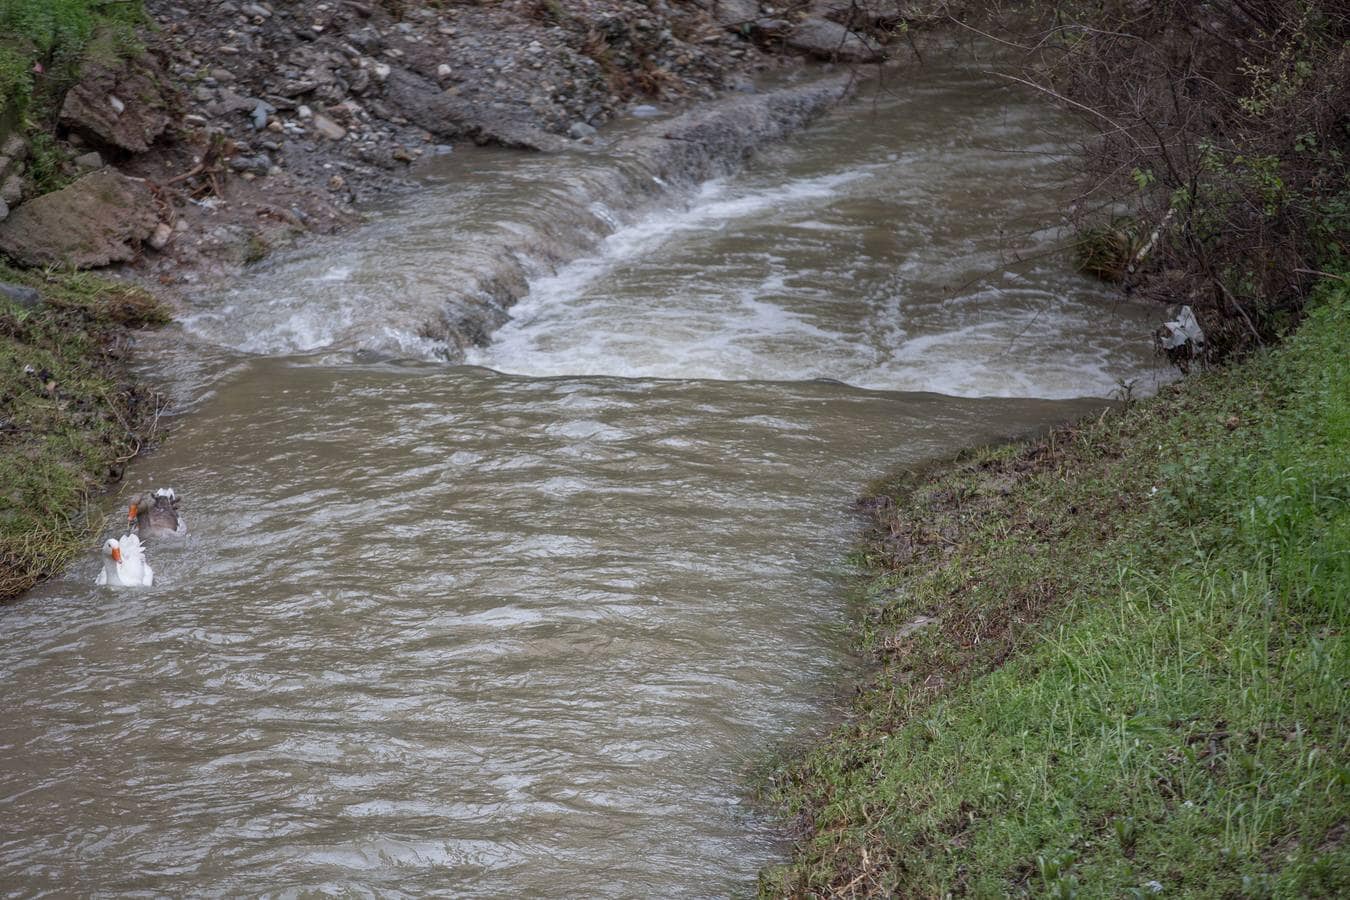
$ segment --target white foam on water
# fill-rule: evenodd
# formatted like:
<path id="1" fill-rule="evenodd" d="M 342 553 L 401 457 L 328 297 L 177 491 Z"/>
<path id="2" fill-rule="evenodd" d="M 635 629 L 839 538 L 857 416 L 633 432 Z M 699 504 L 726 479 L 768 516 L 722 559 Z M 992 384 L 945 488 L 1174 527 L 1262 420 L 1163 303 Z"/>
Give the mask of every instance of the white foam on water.
<path id="1" fill-rule="evenodd" d="M 463 197 L 430 195 L 406 214 L 382 217 L 364 241 L 269 262 L 216 308 L 186 317 L 184 328 L 211 341 L 259 354 L 363 349 L 427 359 L 456 359 L 514 375 L 729 380 L 835 380 L 875 390 L 926 390 L 965 396 L 1104 397 L 1142 370 L 1150 328 L 1137 310 L 1122 317 L 1105 289 L 1069 273 L 1065 262 L 1017 268 L 1016 256 L 1034 260 L 1058 242 L 1051 167 L 1065 146 L 1044 139 L 1039 111 L 962 109 L 953 120 L 863 131 L 845 120 L 768 151 L 752 171 L 706 182 L 676 207 L 638 213 L 630 196 L 586 200 L 611 181 L 600 168 L 558 169 L 526 176 L 525 201 L 498 185 L 514 204 L 503 216 L 472 189 Z M 473 337 L 495 325 L 493 308 L 509 302 L 523 276 L 530 287 L 483 346 L 460 349 L 456 328 Z M 475 240 L 483 228 L 510 239 L 483 251 Z M 558 266 L 603 233 L 595 251 Z M 572 198 L 576 216 L 557 215 Z"/>
<path id="2" fill-rule="evenodd" d="M 189 333 L 231 346 L 246 353 L 271 354 L 312 351 L 329 347 L 352 321 L 352 307 L 318 307 L 304 302 L 304 298 L 293 295 L 280 295 L 260 304 L 253 302 L 230 303 L 218 309 L 190 314 L 179 320 L 182 327 Z"/>
<path id="3" fill-rule="evenodd" d="M 842 188 L 871 177 L 868 171 L 853 171 L 794 181 L 761 191 L 738 191 L 727 178 L 707 182 L 683 211 L 653 213 L 607 237 L 596 254 L 582 258 L 532 282 L 529 295 L 511 309 L 511 320 L 496 332 L 489 347 L 470 350 L 465 361 L 509 373 L 536 376 L 582 374 L 626 377 L 749 378 L 797 378 L 791 367 L 765 377 L 762 344 L 767 340 L 825 347 L 845 337 L 816 325 L 809 317 L 772 302 L 772 297 L 787 290 L 788 260 L 781 257 L 763 259 L 770 272 L 751 288 L 725 294 L 706 282 L 690 279 L 687 295 L 656 297 L 641 305 L 612 303 L 613 298 L 589 294 L 589 289 L 621 268 L 640 268 L 649 257 L 670 255 L 681 238 L 712 234 L 799 206 L 807 211 L 837 195 Z M 811 222 L 811 229 L 824 232 L 839 230 L 824 222 Z"/>
<path id="4" fill-rule="evenodd" d="M 832 379 L 867 389 L 932 391 L 960 396 L 1031 396 L 1057 398 L 1112 395 L 1130 364 L 1115 332 L 1094 341 L 1092 315 L 1104 315 L 1091 302 L 1059 296 L 1054 287 L 1064 283 L 1084 293 L 1071 277 L 1043 270 L 1001 272 L 917 310 L 906 299 L 934 289 L 918 279 L 956 281 L 973 265 L 959 256 L 915 255 L 896 266 L 890 285 L 874 286 L 864 298 L 848 300 L 862 312 L 837 316 L 826 310 L 857 289 L 849 257 L 854 227 L 834 225 L 829 206 L 872 189 L 855 173 L 802 180 L 755 191 L 723 180 L 706 186 L 691 207 L 676 216 L 653 215 L 613 234 L 597 253 L 537 280 L 488 347 L 471 351 L 467 361 L 508 373 L 531 376 L 601 375 L 634 378 L 742 380 Z M 794 247 L 765 247 L 724 262 L 718 241 L 769 226 L 801 234 L 807 250 L 825 253 L 828 271 L 805 270 Z M 913 226 L 905 222 L 896 233 L 909 234 Z"/>

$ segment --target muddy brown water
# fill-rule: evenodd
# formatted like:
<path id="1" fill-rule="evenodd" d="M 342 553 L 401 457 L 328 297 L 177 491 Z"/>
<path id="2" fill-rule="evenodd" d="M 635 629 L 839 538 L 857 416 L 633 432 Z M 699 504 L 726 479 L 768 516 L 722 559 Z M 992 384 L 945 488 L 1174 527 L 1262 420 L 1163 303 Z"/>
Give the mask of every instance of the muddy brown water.
<path id="1" fill-rule="evenodd" d="M 524 218 L 566 169 L 471 153 L 433 173 L 427 191 L 355 236 L 274 260 L 249 281 L 203 293 L 185 331 L 148 346 L 154 369 L 191 407 L 164 448 L 133 467 L 127 489 L 170 484 L 182 494 L 192 530 L 186 544 L 150 546 L 157 584 L 141 592 L 93 588 L 94 555 L 0 614 L 0 887 L 8 894 L 717 897 L 749 889 L 758 869 L 785 856 L 778 822 L 746 800 L 746 774 L 780 743 L 809 732 L 827 711 L 850 661 L 847 553 L 859 527 L 850 503 L 865 482 L 889 469 L 1098 409 L 1118 378 L 1150 377 L 1152 311 L 1127 306 L 1049 257 L 1003 271 L 1010 250 L 1030 256 L 1052 240 L 1058 120 L 1043 106 L 1000 90 L 973 66 L 946 67 L 919 78 L 904 96 L 851 108 L 736 174 L 641 207 L 593 210 L 612 234 L 573 264 L 539 266 L 515 318 L 462 366 L 418 359 L 371 361 L 356 349 L 445 357 L 386 301 L 417 305 L 454 278 L 462 259 L 446 236 L 493 202 Z M 392 346 L 370 328 L 342 328 L 381 308 Z"/>

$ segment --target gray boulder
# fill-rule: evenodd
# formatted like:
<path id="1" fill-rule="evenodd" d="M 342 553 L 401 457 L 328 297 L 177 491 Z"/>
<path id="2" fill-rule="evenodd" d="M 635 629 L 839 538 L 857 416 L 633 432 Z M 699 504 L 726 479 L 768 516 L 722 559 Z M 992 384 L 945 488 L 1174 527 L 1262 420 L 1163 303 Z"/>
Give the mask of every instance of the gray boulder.
<path id="1" fill-rule="evenodd" d="M 569 142 L 504 112 L 477 105 L 445 93 L 434 83 L 407 69 L 393 68 L 386 77 L 384 98 L 391 109 L 439 138 L 469 137 L 477 143 L 540 151 L 553 151 L 565 148 Z"/>

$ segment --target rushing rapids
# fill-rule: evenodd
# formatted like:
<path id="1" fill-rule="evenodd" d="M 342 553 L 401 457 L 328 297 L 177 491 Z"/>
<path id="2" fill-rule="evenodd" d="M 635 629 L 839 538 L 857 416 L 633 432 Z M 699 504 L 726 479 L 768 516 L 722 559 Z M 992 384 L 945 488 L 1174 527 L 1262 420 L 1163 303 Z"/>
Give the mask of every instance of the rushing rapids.
<path id="1" fill-rule="evenodd" d="M 999 89 L 974 66 L 948 64 L 827 120 L 736 173 L 714 168 L 655 174 L 626 137 L 612 138 L 614 150 L 552 159 L 465 152 L 430 174 L 427 190 L 350 236 L 270 260 L 245 281 L 198 296 L 183 335 L 145 349 L 191 408 L 163 450 L 137 464 L 130 487 L 173 485 L 194 525 L 183 546 L 151 545 L 155 587 L 110 595 L 92 586 L 95 556 L 1 613 L 5 833 L 0 839 L 0 885 L 36 892 L 451 894 L 457 896 L 719 896 L 741 888 L 782 852 L 775 828 L 744 802 L 745 771 L 778 743 L 819 720 L 848 657 L 841 626 L 850 614 L 842 559 L 855 532 L 848 498 L 885 469 L 1044 425 L 1100 406 L 1118 382 L 1151 377 L 1151 313 L 1119 302 L 1052 255 L 1062 123 L 1047 108 Z"/>

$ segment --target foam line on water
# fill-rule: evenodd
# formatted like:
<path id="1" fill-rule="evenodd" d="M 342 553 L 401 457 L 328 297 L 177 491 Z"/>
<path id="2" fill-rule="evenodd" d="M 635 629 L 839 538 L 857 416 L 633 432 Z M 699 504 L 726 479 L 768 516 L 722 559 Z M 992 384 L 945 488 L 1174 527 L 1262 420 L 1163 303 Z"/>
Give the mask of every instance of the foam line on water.
<path id="1" fill-rule="evenodd" d="M 738 191 L 728 178 L 706 182 L 685 208 L 673 214 L 668 211 L 654 212 L 608 236 L 596 253 L 563 266 L 557 272 L 532 280 L 529 294 L 511 310 L 511 320 L 496 333 L 490 347 L 469 350 L 465 361 L 521 375 L 574 374 L 574 365 L 588 360 L 591 367 L 604 358 L 596 342 L 576 346 L 574 362 L 525 362 L 538 351 L 538 344 L 588 311 L 577 308 L 588 288 L 620 267 L 641 264 L 644 258 L 663 251 L 686 235 L 699 235 L 755 220 L 796 205 L 811 205 L 838 195 L 839 189 L 871 177 L 867 171 L 852 171 L 799 180 L 759 191 Z M 739 337 L 795 331 L 817 337 L 835 337 L 782 308 L 743 293 L 737 296 L 735 307 L 718 311 L 714 301 L 697 308 L 654 302 L 640 312 L 647 321 L 683 322 L 690 327 L 707 326 L 706 340 L 728 346 Z M 584 373 L 630 377 L 669 375 L 666 369 L 615 361 L 618 367 Z M 783 289 L 782 276 L 764 281 L 760 294 Z M 816 230 L 831 230 L 827 223 L 815 222 Z M 518 372 L 512 361 L 521 363 Z"/>

